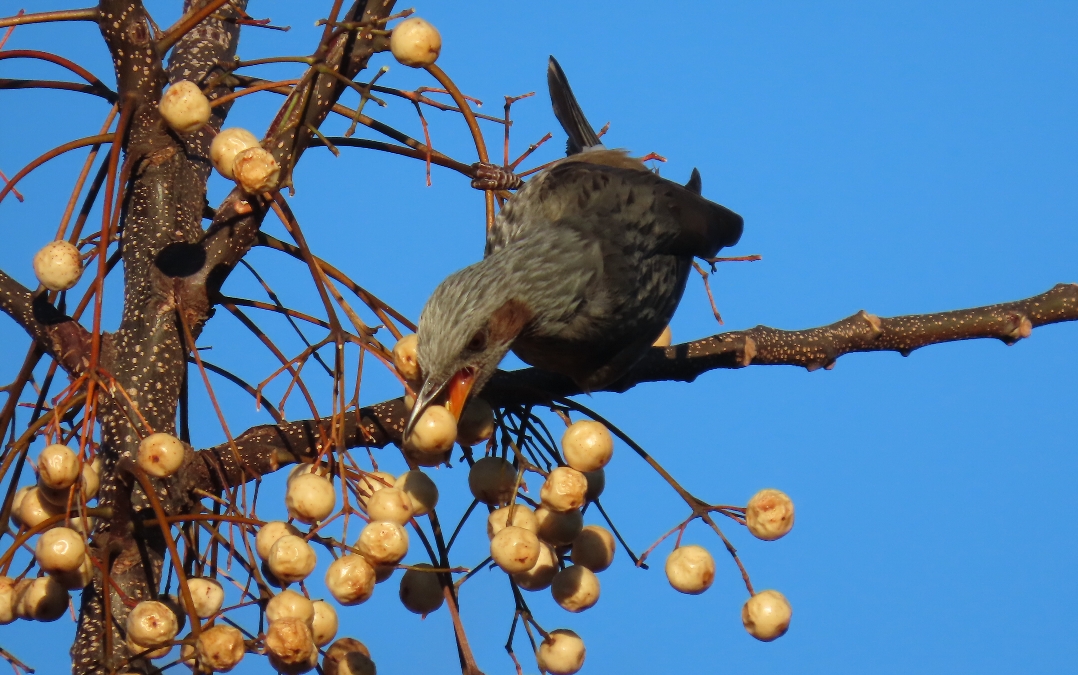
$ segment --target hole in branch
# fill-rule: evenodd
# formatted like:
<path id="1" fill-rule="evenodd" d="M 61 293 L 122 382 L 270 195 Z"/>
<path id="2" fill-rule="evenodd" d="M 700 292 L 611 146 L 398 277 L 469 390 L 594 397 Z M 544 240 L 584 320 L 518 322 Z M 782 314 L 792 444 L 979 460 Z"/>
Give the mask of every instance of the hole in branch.
<path id="1" fill-rule="evenodd" d="M 183 242 L 175 242 L 165 247 L 157 256 L 155 264 L 162 273 L 170 277 L 187 277 L 197 272 L 205 265 L 206 256 L 205 252 L 199 244 Z"/>

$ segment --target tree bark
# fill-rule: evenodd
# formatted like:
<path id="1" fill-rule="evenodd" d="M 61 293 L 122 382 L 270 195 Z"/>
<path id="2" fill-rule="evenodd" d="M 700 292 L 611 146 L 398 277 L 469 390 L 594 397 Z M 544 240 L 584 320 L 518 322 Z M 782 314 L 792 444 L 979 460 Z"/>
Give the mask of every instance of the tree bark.
<path id="1" fill-rule="evenodd" d="M 783 365 L 803 367 L 810 371 L 832 368 L 839 356 L 857 352 L 896 351 L 905 355 L 927 345 L 971 339 L 996 338 L 1009 345 L 1030 336 L 1033 328 L 1060 322 L 1078 320 L 1078 284 L 1059 284 L 1043 294 L 1014 302 L 948 312 L 881 318 L 863 311 L 829 325 L 805 330 L 789 331 L 760 326 L 744 331 L 733 331 L 665 348 L 654 348 L 622 379 L 604 391 L 623 392 L 641 383 L 661 381 L 692 381 L 700 375 L 714 369 L 737 369 L 752 365 Z M 243 465 L 255 466 L 261 475 L 291 463 L 312 460 L 330 439 L 326 432 L 333 426 L 330 418 L 252 427 L 235 439 L 241 464 L 231 455 L 228 443 L 198 451 L 197 476 L 192 483 L 203 489 L 231 487 L 247 480 L 238 468 Z M 550 404 L 556 399 L 584 393 L 570 379 L 533 368 L 509 372 L 499 371 L 480 395 L 495 407 Z M 379 448 L 400 443 L 408 411 L 400 397 L 346 414 L 344 440 L 345 446 Z"/>

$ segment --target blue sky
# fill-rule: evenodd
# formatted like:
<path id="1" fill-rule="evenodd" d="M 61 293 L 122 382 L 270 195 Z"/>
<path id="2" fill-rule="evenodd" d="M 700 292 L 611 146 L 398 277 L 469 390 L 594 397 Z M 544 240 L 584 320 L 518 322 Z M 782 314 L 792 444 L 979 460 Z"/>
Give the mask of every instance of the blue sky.
<path id="1" fill-rule="evenodd" d="M 682 181 L 698 166 L 706 195 L 745 216 L 745 236 L 731 255 L 762 253 L 762 263 L 723 265 L 712 281 L 728 330 L 764 325 L 793 329 L 825 324 L 863 309 L 884 316 L 968 307 L 1028 297 L 1076 277 L 1078 66 L 1078 7 L 1071 3 L 818 3 L 630 2 L 618 3 L 430 3 L 416 9 L 443 32 L 442 68 L 497 116 L 503 94 L 540 93 L 514 107 L 513 156 L 549 130 L 556 136 L 534 156 L 537 163 L 555 158 L 563 140 L 544 95 L 546 55 L 557 55 L 595 127 L 611 121 L 608 144 L 667 156 L 662 174 Z M 913 353 L 848 355 L 829 372 L 759 367 L 707 374 L 691 384 L 657 384 L 583 400 L 627 431 L 695 494 L 714 503 L 743 503 L 760 487 L 783 488 L 797 503 L 797 527 L 783 541 L 761 543 L 733 524 L 726 528 L 758 588 L 777 588 L 789 597 L 795 612 L 789 635 L 772 644 L 756 643 L 739 626 L 744 587 L 714 535 L 693 524 L 685 539 L 712 549 L 720 572 L 710 592 L 694 598 L 670 590 L 658 565 L 641 572 L 620 551 L 595 609 L 567 615 L 542 592 L 529 597 L 541 625 L 579 631 L 589 647 L 585 673 L 724 672 L 793 673 L 1048 673 L 1071 669 L 1076 660 L 1078 529 L 1070 512 L 1078 470 L 1073 424 L 1078 395 L 1077 325 L 1042 327 L 1012 348 L 993 341 L 941 345 Z M 292 202 L 312 248 L 413 319 L 438 280 L 482 255 L 482 197 L 460 177 L 436 167 L 428 189 L 420 162 L 346 148 L 340 158 L 312 149 L 300 163 Z M 400 608 L 392 580 L 366 605 L 342 611 L 342 632 L 367 642 L 382 672 L 457 672 L 451 629 L 444 609 L 422 621 Z M 0 94 L 0 168 L 9 175 L 49 147 L 97 132 L 107 106 L 86 96 L 19 91 Z M 50 239 L 84 154 L 72 153 L 29 177 L 20 187 L 28 201 L 0 203 L 0 268 L 30 285 L 32 253 Z M 672 492 L 621 444 L 610 467 L 604 504 L 635 549 L 642 550 L 687 515 Z M 508 586 L 501 574 L 488 571 L 462 587 L 463 617 L 485 673 L 513 672 L 502 649 L 513 612 Z M 250 12 L 293 27 L 292 32 L 248 31 L 239 46 L 242 57 L 307 53 L 315 36 L 313 3 L 253 3 Z M 17 29 L 7 48 L 52 48 L 111 81 L 107 55 L 90 25 Z M 221 312 L 200 340 L 206 359 L 231 365 L 257 381 L 273 370 L 271 357 Z M 0 641 L 44 672 L 61 672 L 65 657 L 32 637 L 70 635 L 67 620 L 46 628 L 18 623 L 0 628 Z M 291 305 L 317 307 L 303 267 L 258 250 L 249 258 Z M 672 327 L 677 342 L 718 331 L 699 280 L 693 278 Z M 460 118 L 430 111 L 434 147 L 468 163 L 475 158 Z M 229 122 L 264 131 L 280 98 L 266 93 L 242 99 Z M 219 381 L 233 431 L 267 420 L 242 394 Z M 468 505 L 463 471 L 436 471 L 447 520 Z M 395 101 L 371 114 L 421 138 L 413 108 Z M 9 321 L 0 320 L 0 341 L 21 354 L 0 363 L 4 382 L 14 375 L 26 341 Z M 197 400 L 196 443 L 215 444 L 223 438 L 206 401 Z M 365 403 L 400 394 L 387 376 L 371 371 L 362 384 Z M 0 77 L 60 77 L 56 68 L 4 60 Z M 407 88 L 435 83 L 383 56 L 392 69 L 382 83 Z M 482 560 L 485 541 L 478 521 L 463 534 L 464 566 Z M 238 271 L 225 291 L 259 297 L 248 275 Z M 160 24 L 172 21 L 178 3 L 153 2 Z M 404 467 L 392 449 L 375 456 L 395 473 Z M 209 201 L 219 202 L 228 186 L 215 175 Z M 266 672 L 266 662 L 250 658 L 237 672 Z M 500 130 L 488 124 L 488 145 L 500 149 Z M 312 384 L 327 401 L 326 381 L 312 372 Z M 285 410 L 291 418 L 305 415 L 296 398 Z M 265 77 L 288 76 L 295 68 L 265 69 Z M 281 516 L 282 506 L 266 506 L 263 517 Z M 270 479 L 266 505 L 281 488 Z"/>

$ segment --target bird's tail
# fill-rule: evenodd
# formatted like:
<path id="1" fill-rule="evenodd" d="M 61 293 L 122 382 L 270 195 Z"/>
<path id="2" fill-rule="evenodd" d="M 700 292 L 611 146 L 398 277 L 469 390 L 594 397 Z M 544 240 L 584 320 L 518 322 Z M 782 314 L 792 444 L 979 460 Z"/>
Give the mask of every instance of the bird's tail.
<path id="1" fill-rule="evenodd" d="M 568 136 L 566 148 L 567 155 L 577 154 L 587 148 L 601 145 L 599 138 L 587 120 L 575 97 L 564 73 L 556 59 L 551 55 L 548 65 L 548 87 L 554 114 Z"/>

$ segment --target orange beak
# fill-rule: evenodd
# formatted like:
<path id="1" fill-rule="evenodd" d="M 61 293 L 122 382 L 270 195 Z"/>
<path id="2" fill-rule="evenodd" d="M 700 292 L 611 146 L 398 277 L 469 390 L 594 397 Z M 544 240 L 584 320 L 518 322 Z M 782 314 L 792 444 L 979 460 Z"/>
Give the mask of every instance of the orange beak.
<path id="1" fill-rule="evenodd" d="M 459 421 L 468 397 L 475 381 L 474 371 L 470 368 L 465 368 L 454 375 L 450 380 L 447 386 L 447 400 L 446 407 L 454 416 Z"/>

